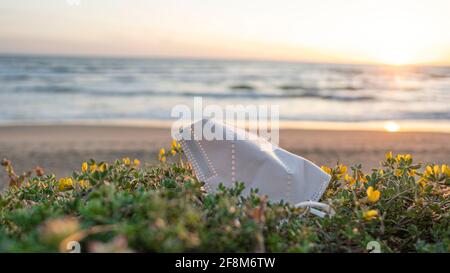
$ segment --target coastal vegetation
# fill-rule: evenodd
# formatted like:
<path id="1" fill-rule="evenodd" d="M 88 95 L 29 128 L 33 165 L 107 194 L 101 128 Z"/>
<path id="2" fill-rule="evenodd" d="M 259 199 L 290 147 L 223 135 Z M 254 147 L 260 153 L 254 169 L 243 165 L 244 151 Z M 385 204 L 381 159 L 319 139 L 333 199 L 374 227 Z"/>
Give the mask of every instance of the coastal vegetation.
<path id="1" fill-rule="evenodd" d="M 1 162 L 9 177 L 9 186 L 0 196 L 0 252 L 68 252 L 76 250 L 83 252 L 369 252 L 371 243 L 379 244 L 381 252 L 450 252 L 449 210 L 450 202 L 450 168 L 446 165 L 425 165 L 415 162 L 410 154 L 395 155 L 389 152 L 380 164 L 369 173 L 364 173 L 360 165 L 349 167 L 339 164 L 333 167 L 321 166 L 332 176 L 330 184 L 321 201 L 330 205 L 335 210 L 335 215 L 320 218 L 308 212 L 308 208 L 297 208 L 285 202 L 272 203 L 255 189 L 246 197 L 240 195 L 244 188 L 244 183 L 236 183 L 231 189 L 220 186 L 215 193 L 206 193 L 202 182 L 196 178 L 189 164 L 184 159 L 179 143 L 173 142 L 170 148 L 161 149 L 158 155 L 160 162 L 157 166 L 145 166 L 137 159 L 124 158 L 111 163 L 90 160 L 85 162 L 68 177 L 56 177 L 39 167 L 21 175 L 16 174 L 12 162 L 6 159 Z"/>

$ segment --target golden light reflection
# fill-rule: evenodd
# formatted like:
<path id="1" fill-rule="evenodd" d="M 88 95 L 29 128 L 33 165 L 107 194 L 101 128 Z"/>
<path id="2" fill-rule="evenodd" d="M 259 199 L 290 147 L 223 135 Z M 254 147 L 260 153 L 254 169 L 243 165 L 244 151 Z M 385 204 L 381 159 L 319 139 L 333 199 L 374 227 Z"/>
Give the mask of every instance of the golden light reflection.
<path id="1" fill-rule="evenodd" d="M 396 132 L 400 131 L 400 127 L 396 122 L 392 121 L 389 121 L 384 124 L 384 129 L 389 132 Z"/>

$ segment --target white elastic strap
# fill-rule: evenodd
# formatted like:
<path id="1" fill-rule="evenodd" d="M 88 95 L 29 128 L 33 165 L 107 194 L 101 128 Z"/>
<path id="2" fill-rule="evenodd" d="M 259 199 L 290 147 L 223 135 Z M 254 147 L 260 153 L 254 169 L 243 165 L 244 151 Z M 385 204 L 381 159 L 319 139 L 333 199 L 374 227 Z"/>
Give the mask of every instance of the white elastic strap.
<path id="1" fill-rule="evenodd" d="M 331 216 L 335 215 L 335 211 L 328 205 L 320 202 L 310 201 L 304 201 L 306 202 L 301 202 L 296 204 L 295 207 L 299 208 L 300 207 L 310 207 L 310 212 L 315 215 L 321 218 L 324 218 L 327 214 Z M 325 210 L 325 212 L 320 210 L 315 209 L 312 207 L 320 208 Z"/>

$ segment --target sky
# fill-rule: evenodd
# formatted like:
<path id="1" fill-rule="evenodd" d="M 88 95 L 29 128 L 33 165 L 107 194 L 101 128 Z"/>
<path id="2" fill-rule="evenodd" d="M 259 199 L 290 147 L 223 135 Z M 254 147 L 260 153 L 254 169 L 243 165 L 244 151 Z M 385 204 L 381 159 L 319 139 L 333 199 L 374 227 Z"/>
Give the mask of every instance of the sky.
<path id="1" fill-rule="evenodd" d="M 319 62 L 405 64 L 431 64 L 450 65 L 450 0 L 444 0 L 295 0 L 131 0 L 1 0 L 0 5 L 0 53 L 49 54 L 168 57 L 277 60 Z"/>

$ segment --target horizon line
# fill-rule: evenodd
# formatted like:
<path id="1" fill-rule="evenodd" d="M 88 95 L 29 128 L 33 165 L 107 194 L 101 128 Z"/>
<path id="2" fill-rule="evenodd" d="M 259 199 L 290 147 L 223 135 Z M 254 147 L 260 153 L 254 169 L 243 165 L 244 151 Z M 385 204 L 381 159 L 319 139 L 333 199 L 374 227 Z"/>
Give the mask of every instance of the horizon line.
<path id="1" fill-rule="evenodd" d="M 378 62 L 355 62 L 348 61 L 350 62 L 311 60 L 294 60 L 262 58 L 256 58 L 248 57 L 250 58 L 235 57 L 206 57 L 184 56 L 156 55 L 140 55 L 100 54 L 94 53 L 90 54 L 62 53 L 36 53 L 14 52 L 0 52 L 0 57 L 8 56 L 31 57 L 48 57 L 83 58 L 93 58 L 116 59 L 138 59 L 175 60 L 187 60 L 210 61 L 230 61 L 265 62 L 293 63 L 314 64 L 350 65 L 380 66 L 391 67 L 436 67 L 450 67 L 450 63 L 423 63 L 401 64 L 397 65 Z"/>

